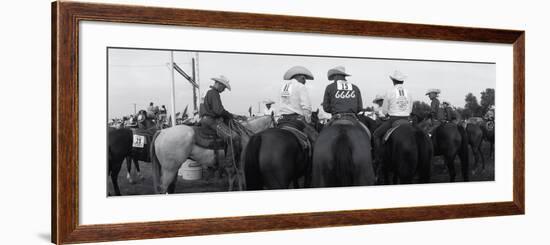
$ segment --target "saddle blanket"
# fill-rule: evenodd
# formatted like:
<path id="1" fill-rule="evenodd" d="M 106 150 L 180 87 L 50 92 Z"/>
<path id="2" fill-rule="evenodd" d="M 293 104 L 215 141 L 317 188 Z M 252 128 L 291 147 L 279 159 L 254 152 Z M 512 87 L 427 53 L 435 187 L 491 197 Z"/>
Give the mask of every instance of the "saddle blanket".
<path id="1" fill-rule="evenodd" d="M 152 137 L 157 130 L 155 129 L 146 129 L 132 128 L 133 135 L 132 146 L 132 155 L 134 159 L 143 161 L 150 162 L 150 155 L 149 151 L 150 147 L 150 143 L 152 142 Z"/>

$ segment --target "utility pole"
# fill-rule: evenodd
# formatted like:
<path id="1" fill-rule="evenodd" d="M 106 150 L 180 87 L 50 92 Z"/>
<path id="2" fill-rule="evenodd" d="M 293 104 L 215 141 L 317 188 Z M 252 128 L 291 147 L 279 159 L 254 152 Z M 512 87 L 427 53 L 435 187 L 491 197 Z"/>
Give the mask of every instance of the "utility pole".
<path id="1" fill-rule="evenodd" d="M 197 102 L 197 88 L 193 86 L 193 107 L 194 111 L 198 111 Z M 192 79 L 194 82 L 198 84 L 196 78 L 196 73 L 195 58 L 192 58 Z"/>
<path id="2" fill-rule="evenodd" d="M 137 112 L 136 107 L 136 103 L 133 103 L 134 109 L 134 116 Z"/>
<path id="3" fill-rule="evenodd" d="M 174 53 L 175 52 L 171 51 L 171 61 L 170 65 L 171 73 L 171 96 L 172 112 L 171 116 L 172 126 L 176 126 L 175 107 L 175 86 L 174 67 Z"/>

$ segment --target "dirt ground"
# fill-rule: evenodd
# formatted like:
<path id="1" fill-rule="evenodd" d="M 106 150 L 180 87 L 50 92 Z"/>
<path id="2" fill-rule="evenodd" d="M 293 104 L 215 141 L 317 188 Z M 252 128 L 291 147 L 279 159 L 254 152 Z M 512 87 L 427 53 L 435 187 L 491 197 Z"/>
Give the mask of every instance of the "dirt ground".
<path id="1" fill-rule="evenodd" d="M 139 181 L 135 172 L 135 167 L 132 166 L 132 176 L 134 176 L 135 183 L 129 183 L 126 177 L 127 173 L 126 165 L 124 162 L 118 178 L 119 185 L 122 195 L 136 195 L 153 194 L 153 184 L 151 172 L 152 170 L 151 164 L 146 162 L 139 162 L 141 170 L 142 177 Z M 206 169 L 203 169 L 203 179 L 194 181 L 184 180 L 179 175 L 176 187 L 176 193 L 218 192 L 223 192 L 228 190 L 228 182 L 226 178 L 216 178 L 214 173 Z M 470 158 L 471 167 L 470 181 L 494 181 L 495 166 L 493 157 L 489 157 L 489 144 L 484 141 L 482 149 L 485 159 L 485 170 L 481 171 L 481 166 L 478 166 L 476 171 L 475 161 L 472 153 L 470 152 L 471 160 Z M 447 168 L 442 157 L 436 156 L 432 164 L 431 183 L 442 183 L 449 182 L 449 176 Z M 458 156 L 455 160 L 456 181 L 463 181 L 459 159 Z M 114 193 L 110 179 L 108 178 L 109 193 Z"/>

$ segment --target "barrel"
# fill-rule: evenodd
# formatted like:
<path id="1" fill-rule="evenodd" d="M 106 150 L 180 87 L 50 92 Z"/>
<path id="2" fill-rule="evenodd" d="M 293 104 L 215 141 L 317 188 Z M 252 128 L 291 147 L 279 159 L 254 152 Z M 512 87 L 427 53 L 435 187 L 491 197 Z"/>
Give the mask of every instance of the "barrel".
<path id="1" fill-rule="evenodd" d="M 178 176 L 179 174 L 183 179 L 188 180 L 198 180 L 202 178 L 202 165 L 197 163 L 198 162 L 189 159 L 183 163 L 178 172 Z"/>

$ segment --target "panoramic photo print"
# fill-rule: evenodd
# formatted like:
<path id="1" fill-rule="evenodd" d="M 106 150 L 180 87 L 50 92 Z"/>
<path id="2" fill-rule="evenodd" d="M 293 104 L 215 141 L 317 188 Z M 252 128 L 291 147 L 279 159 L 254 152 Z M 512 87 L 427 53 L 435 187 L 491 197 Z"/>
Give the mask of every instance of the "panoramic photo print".
<path id="1" fill-rule="evenodd" d="M 494 181 L 495 172 L 494 153 L 496 64 L 492 62 L 470 61 L 392 59 L 381 57 L 344 57 L 285 54 L 238 53 L 232 52 L 108 47 L 107 52 L 107 150 L 107 196 L 287 189 L 440 183 L 479 181 Z"/>

